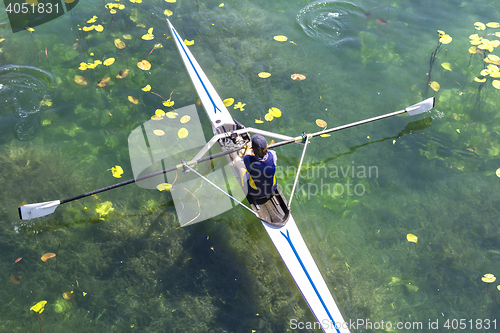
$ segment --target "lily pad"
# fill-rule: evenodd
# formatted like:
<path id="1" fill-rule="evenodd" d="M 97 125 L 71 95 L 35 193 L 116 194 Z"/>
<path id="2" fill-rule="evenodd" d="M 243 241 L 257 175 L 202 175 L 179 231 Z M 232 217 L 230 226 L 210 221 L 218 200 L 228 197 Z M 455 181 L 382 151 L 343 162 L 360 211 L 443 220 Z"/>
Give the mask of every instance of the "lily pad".
<path id="1" fill-rule="evenodd" d="M 110 82 L 111 78 L 110 77 L 106 77 L 102 79 L 97 83 L 98 88 L 99 87 L 104 87 Z"/>
<path id="2" fill-rule="evenodd" d="M 131 71 L 128 69 L 122 69 L 124 70 L 120 70 L 119 74 L 115 77 L 121 79 L 125 78 L 129 73 Z"/>
<path id="3" fill-rule="evenodd" d="M 45 254 L 41 257 L 41 259 L 44 263 L 45 262 L 49 259 L 54 257 L 57 255 L 54 253 L 47 253 Z"/>
<path id="4" fill-rule="evenodd" d="M 82 76 L 78 75 L 75 75 L 74 80 L 77 84 L 83 85 L 87 85 L 88 83 L 86 79 Z"/>

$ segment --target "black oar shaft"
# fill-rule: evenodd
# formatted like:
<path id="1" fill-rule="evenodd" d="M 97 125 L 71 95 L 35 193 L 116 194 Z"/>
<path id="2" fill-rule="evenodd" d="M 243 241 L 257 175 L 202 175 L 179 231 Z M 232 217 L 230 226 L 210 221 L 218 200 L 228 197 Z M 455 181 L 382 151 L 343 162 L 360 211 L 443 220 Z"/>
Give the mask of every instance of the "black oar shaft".
<path id="1" fill-rule="evenodd" d="M 106 191 L 123 186 L 140 181 L 163 174 L 169 172 L 175 171 L 183 168 L 182 163 L 173 167 L 157 171 L 153 173 L 112 185 L 99 189 L 83 194 L 67 199 L 61 200 L 60 204 L 66 203 Z M 235 149 L 229 150 L 214 154 L 189 163 L 189 165 L 194 165 L 200 163 L 220 157 L 233 153 L 241 149 L 240 147 Z"/>

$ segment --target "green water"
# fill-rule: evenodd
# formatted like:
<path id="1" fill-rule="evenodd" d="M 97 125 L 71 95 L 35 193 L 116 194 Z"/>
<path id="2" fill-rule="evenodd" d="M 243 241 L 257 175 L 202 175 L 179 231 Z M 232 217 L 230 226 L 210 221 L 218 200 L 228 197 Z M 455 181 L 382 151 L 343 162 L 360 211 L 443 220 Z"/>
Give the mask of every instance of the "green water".
<path id="1" fill-rule="evenodd" d="M 423 328 L 405 330 L 431 332 L 427 322 L 439 320 L 439 331 L 464 331 L 443 326 L 447 319 L 466 319 L 468 331 L 495 332 L 492 321 L 490 329 L 476 329 L 476 320 L 500 320 L 498 282 L 488 285 L 480 280 L 485 273 L 500 276 L 499 181 L 494 172 L 500 167 L 500 91 L 494 88 L 490 76 L 484 85 L 473 80 L 485 66 L 480 54 L 469 54 L 469 35 L 494 33 L 500 29 L 474 30 L 474 23 L 498 21 L 497 1 L 329 1 L 242 1 L 232 2 L 196 1 L 124 3 L 125 8 L 112 16 L 100 0 L 82 2 L 69 14 L 29 31 L 12 34 L 5 14 L 1 14 L 0 100 L 0 332 L 289 332 L 289 320 L 311 321 L 315 320 L 259 221 L 240 207 L 207 221 L 180 230 L 170 194 L 130 185 L 60 206 L 52 216 L 21 222 L 17 214 L 18 205 L 66 198 L 132 178 L 127 142 L 128 134 L 162 107 L 161 98 L 140 89 L 148 84 L 166 100 L 171 95 L 176 108 L 196 103 L 197 97 L 167 31 L 164 9 L 172 10 L 171 20 L 183 38 L 195 41 L 191 50 L 221 96 L 246 103 L 244 112 L 229 108 L 234 118 L 247 125 L 290 135 L 319 130 L 314 120 L 323 119 L 332 127 L 402 109 L 434 95 L 437 105 L 430 113 L 413 117 L 403 115 L 336 133 L 329 138 L 316 138 L 308 149 L 299 190 L 292 207 L 295 220 L 346 320 L 364 319 L 373 322 L 423 322 Z M 298 146 L 279 147 L 280 186 L 291 185 L 301 152 Z M 439 41 L 436 30 L 444 30 L 454 41 L 440 47 L 430 75 L 442 87 L 437 93 L 428 87 L 429 60 Z M 115 58 L 113 65 L 79 71 L 79 63 Z M 283 117 L 255 125 L 272 106 L 281 109 Z M 95 14 L 104 31 L 78 31 Z M 153 67 L 142 72 L 135 64 L 146 57 L 156 43 L 163 44 L 147 58 Z M 108 200 L 115 210 L 100 218 L 94 207 Z M 115 179 L 107 169 L 119 164 L 124 169 L 122 179 Z M 29 307 L 44 299 L 47 303 L 39 318 Z M 73 82 L 75 74 L 84 76 L 89 83 L 84 87 Z M 108 75 L 112 79 L 105 88 L 96 88 L 97 82 Z M 39 258 L 49 251 L 58 255 L 44 263 Z M 115 37 L 127 43 L 122 51 L 113 45 Z M 140 39 L 152 26 L 155 40 Z M 294 72 L 307 76 L 303 82 L 289 79 Z M 131 69 L 126 79 L 116 79 L 119 70 Z M 410 232 L 418 237 L 416 245 L 405 238 Z M 211 126 L 199 108 L 207 134 Z M 273 40 L 276 35 L 288 36 L 287 43 Z M 64 300 L 61 293 L 73 291 L 72 300 Z M 21 284 L 12 283 L 10 274 L 18 274 Z M 266 80 L 256 75 L 263 71 L 273 74 Z M 448 72 L 440 64 L 448 61 L 454 68 Z M 138 98 L 138 105 L 128 102 L 128 95 Z M 362 327 L 359 332 L 384 331 Z"/>

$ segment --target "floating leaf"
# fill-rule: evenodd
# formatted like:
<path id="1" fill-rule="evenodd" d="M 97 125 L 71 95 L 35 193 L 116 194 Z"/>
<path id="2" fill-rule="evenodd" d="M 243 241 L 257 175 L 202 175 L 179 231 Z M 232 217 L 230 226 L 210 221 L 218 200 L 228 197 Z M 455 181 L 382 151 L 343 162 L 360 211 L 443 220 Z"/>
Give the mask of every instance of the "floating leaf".
<path id="1" fill-rule="evenodd" d="M 269 115 L 270 114 L 274 116 L 272 117 L 277 117 L 275 118 L 281 117 L 282 113 L 278 108 L 273 107 L 268 110 Z"/>
<path id="2" fill-rule="evenodd" d="M 126 77 L 129 73 L 129 69 L 122 69 L 124 70 L 120 70 L 119 74 L 115 77 L 121 79 L 122 79 Z"/>
<path id="3" fill-rule="evenodd" d="M 158 136 L 162 136 L 166 134 L 165 133 L 163 130 L 157 129 L 152 131 L 154 132 L 153 133 Z"/>
<path id="4" fill-rule="evenodd" d="M 115 62 L 115 58 L 110 58 L 106 59 L 103 63 L 105 66 L 109 66 L 113 64 Z"/>
<path id="5" fill-rule="evenodd" d="M 21 281 L 18 275 L 14 273 L 10 275 L 10 278 L 12 282 L 16 284 L 20 284 L 21 282 Z"/>
<path id="6" fill-rule="evenodd" d="M 77 84 L 83 85 L 87 85 L 88 83 L 86 79 L 82 76 L 78 75 L 75 75 L 74 80 Z"/>
<path id="7" fill-rule="evenodd" d="M 18 257 L 20 258 L 17 258 L 13 264 L 15 264 L 23 259 L 21 258 L 23 257 Z"/>
<path id="8" fill-rule="evenodd" d="M 181 117 L 180 120 L 181 123 L 185 123 L 190 122 L 188 121 L 192 118 L 188 115 L 185 115 Z"/>
<path id="9" fill-rule="evenodd" d="M 262 72 L 257 75 L 261 78 L 267 78 L 271 76 L 271 73 L 266 72 Z"/>
<path id="10" fill-rule="evenodd" d="M 26 27 L 28 28 L 24 28 L 30 32 L 34 32 L 35 30 L 32 28 L 30 27 Z"/>
<path id="11" fill-rule="evenodd" d="M 238 102 L 238 103 L 234 105 L 234 109 L 240 108 L 239 109 L 241 110 L 239 111 L 244 111 L 244 106 L 247 104 L 245 103 Z"/>
<path id="12" fill-rule="evenodd" d="M 169 16 L 173 15 L 173 12 L 170 10 L 166 9 L 164 12 L 164 15 Z"/>
<path id="13" fill-rule="evenodd" d="M 138 99 L 132 96 L 128 96 L 128 100 L 132 103 L 134 104 L 138 104 Z"/>
<path id="14" fill-rule="evenodd" d="M 155 115 L 159 117 L 161 117 L 165 115 L 165 112 L 163 111 L 164 110 L 158 109 L 155 111 Z"/>
<path id="15" fill-rule="evenodd" d="M 151 90 L 151 86 L 149 84 L 144 87 L 140 89 L 146 92 L 150 91 Z"/>
<path id="16" fill-rule="evenodd" d="M 126 46 L 124 42 L 119 39 L 115 39 L 114 42 L 115 46 L 119 49 L 124 49 Z"/>
<path id="17" fill-rule="evenodd" d="M 490 22 L 486 24 L 487 27 L 492 28 L 496 28 L 500 27 L 500 24 L 497 22 Z"/>
<path id="18" fill-rule="evenodd" d="M 44 306 L 46 305 L 47 301 L 44 300 L 37 303 L 30 308 L 30 310 L 34 311 L 36 313 L 41 314 L 44 310 Z"/>
<path id="19" fill-rule="evenodd" d="M 150 40 L 154 39 L 154 35 L 152 33 L 148 32 L 148 33 L 142 36 L 141 38 L 145 40 Z M 151 27 L 150 31 L 152 32 L 153 27 L 152 29 Z"/>
<path id="20" fill-rule="evenodd" d="M 95 208 L 96 213 L 98 213 L 101 219 L 104 217 L 106 217 L 110 212 L 114 210 L 114 209 L 112 206 L 112 202 L 108 201 L 106 201 L 102 203 L 96 205 Z"/>
<path id="21" fill-rule="evenodd" d="M 176 118 L 177 114 L 178 116 L 178 113 L 171 111 L 169 113 L 168 111 L 165 115 L 169 118 L 173 119 Z"/>
<path id="22" fill-rule="evenodd" d="M 459 133 L 460 135 L 460 132 L 461 134 L 460 129 L 456 129 L 457 133 Z"/>
<path id="23" fill-rule="evenodd" d="M 485 82 L 486 80 L 486 78 L 482 76 L 478 76 L 480 77 L 476 77 L 474 80 L 474 81 L 478 82 L 482 83 L 480 82 Z"/>
<path id="24" fill-rule="evenodd" d="M 163 101 L 162 104 L 165 106 L 170 107 L 174 105 L 175 103 L 174 101 L 168 100 L 167 101 Z"/>
<path id="25" fill-rule="evenodd" d="M 446 34 L 441 37 L 439 41 L 443 44 L 447 44 L 451 43 L 452 39 L 452 37 Z"/>
<path id="26" fill-rule="evenodd" d="M 54 257 L 57 255 L 54 253 L 47 253 L 45 254 L 41 257 L 41 259 L 44 263 L 45 262 L 49 259 Z"/>
<path id="27" fill-rule="evenodd" d="M 268 121 L 272 121 L 274 117 L 272 114 L 269 113 L 265 115 L 265 120 Z"/>
<path id="28" fill-rule="evenodd" d="M 477 52 L 477 47 L 473 46 L 469 48 L 469 53 L 474 54 Z"/>
<path id="29" fill-rule="evenodd" d="M 186 128 L 183 128 L 179 129 L 178 133 L 178 137 L 181 139 L 185 138 L 187 137 L 189 133 L 187 129 Z"/>
<path id="30" fill-rule="evenodd" d="M 177 1 L 175 0 L 165 0 L 166 2 L 170 3 L 174 3 Z"/>
<path id="31" fill-rule="evenodd" d="M 277 36 L 272 37 L 277 41 L 283 42 L 288 40 L 289 39 L 285 36 L 281 35 L 277 35 Z"/>
<path id="32" fill-rule="evenodd" d="M 324 128 L 328 125 L 327 124 L 324 120 L 320 119 L 317 119 L 316 122 L 317 126 Z"/>
<path id="33" fill-rule="evenodd" d="M 220 3 L 222 4 L 219 4 L 219 7 L 224 7 L 224 3 Z"/>
<path id="34" fill-rule="evenodd" d="M 158 121 L 163 119 L 163 118 L 162 116 L 154 115 L 150 118 L 153 120 L 157 120 Z"/>
<path id="35" fill-rule="evenodd" d="M 258 119 L 255 119 L 255 123 L 259 124 L 262 123 L 263 123 L 263 121 Z"/>
<path id="36" fill-rule="evenodd" d="M 72 298 L 73 291 L 69 292 L 63 292 L 62 295 L 64 299 L 69 300 Z"/>
<path id="37" fill-rule="evenodd" d="M 87 23 L 91 24 L 89 23 L 95 23 L 97 18 L 98 18 L 98 17 L 94 15 L 92 18 L 87 21 Z"/>
<path id="38" fill-rule="evenodd" d="M 479 22 L 475 22 L 474 25 L 476 30 L 485 30 L 486 27 L 483 23 Z"/>
<path id="39" fill-rule="evenodd" d="M 444 63 L 442 63 L 442 67 L 447 70 L 452 71 L 452 65 L 450 63 L 446 62 Z"/>
<path id="40" fill-rule="evenodd" d="M 121 166 L 117 165 L 105 171 L 112 171 L 112 175 L 116 178 L 121 178 L 121 177 L 124 172 Z"/>
<path id="41" fill-rule="evenodd" d="M 440 86 L 439 83 L 438 83 L 435 81 L 431 81 L 430 84 L 429 84 L 432 89 L 437 92 L 438 91 L 440 90 Z"/>
<path id="42" fill-rule="evenodd" d="M 418 239 L 419 238 L 415 235 L 410 233 L 408 234 L 407 235 L 407 239 L 410 243 L 411 242 L 417 243 Z"/>
<path id="43" fill-rule="evenodd" d="M 492 84 L 496 89 L 500 89 L 500 80 L 493 80 Z"/>
<path id="44" fill-rule="evenodd" d="M 489 54 L 487 58 L 488 59 L 492 61 L 492 62 L 496 62 L 500 61 L 500 57 L 496 55 L 492 54 Z"/>
<path id="45" fill-rule="evenodd" d="M 184 40 L 185 45 L 190 46 L 194 44 L 194 40 L 188 41 L 190 40 Z"/>
<path id="46" fill-rule="evenodd" d="M 101 25 L 97 25 L 96 27 L 95 25 L 95 30 L 98 32 L 102 32 L 104 29 L 105 28 Z"/>
<path id="47" fill-rule="evenodd" d="M 110 82 L 111 78 L 110 77 L 106 77 L 102 79 L 97 83 L 98 88 L 99 87 L 104 87 Z"/>
<path id="48" fill-rule="evenodd" d="M 232 98 L 228 98 L 224 100 L 223 103 L 226 107 L 227 107 L 231 106 L 234 102 L 234 99 Z"/>
<path id="49" fill-rule="evenodd" d="M 145 70 L 149 70 L 151 68 L 151 64 L 146 60 L 143 60 L 139 62 L 138 61 L 137 65 L 140 69 Z"/>
<path id="50" fill-rule="evenodd" d="M 301 74 L 292 74 L 291 77 L 291 79 L 299 81 L 302 80 L 306 79 L 306 76 L 305 76 Z"/>
<path id="51" fill-rule="evenodd" d="M 321 134 L 320 137 L 328 137 L 332 135 L 329 134 Z"/>
<path id="52" fill-rule="evenodd" d="M 124 36 L 123 34 L 123 38 L 127 40 L 133 39 L 131 38 L 133 37 L 129 34 L 125 34 Z"/>
<path id="53" fill-rule="evenodd" d="M 493 283 L 496 279 L 496 277 L 492 274 L 486 274 L 482 277 L 482 281 L 486 283 Z"/>
<path id="54" fill-rule="evenodd" d="M 499 167 L 496 171 L 496 174 L 499 178 L 500 176 L 500 169 Z"/>
<path id="55" fill-rule="evenodd" d="M 162 183 L 157 185 L 157 189 L 160 191 L 170 191 L 172 187 L 172 185 L 168 183 Z"/>

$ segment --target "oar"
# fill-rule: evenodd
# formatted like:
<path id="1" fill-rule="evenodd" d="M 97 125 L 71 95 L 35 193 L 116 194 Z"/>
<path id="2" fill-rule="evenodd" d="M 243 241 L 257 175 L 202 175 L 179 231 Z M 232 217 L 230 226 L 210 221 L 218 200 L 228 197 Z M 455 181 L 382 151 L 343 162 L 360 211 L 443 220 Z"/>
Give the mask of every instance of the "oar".
<path id="1" fill-rule="evenodd" d="M 53 213 L 59 205 L 106 191 L 133 183 L 159 175 L 169 172 L 175 171 L 180 169 L 184 169 L 184 164 L 181 163 L 175 166 L 152 173 L 138 178 L 132 179 L 96 190 L 67 199 L 51 201 L 25 205 L 18 207 L 19 215 L 21 219 L 26 220 L 45 216 Z M 236 152 L 241 149 L 241 147 L 208 156 L 197 160 L 187 162 L 188 165 L 191 166 Z"/>
<path id="2" fill-rule="evenodd" d="M 382 119 L 398 115 L 406 112 L 411 116 L 420 114 L 431 110 L 434 106 L 435 101 L 434 96 L 423 101 L 408 107 L 403 110 L 397 111 L 383 115 L 367 119 L 325 130 L 310 134 L 306 135 L 310 137 L 315 137 L 320 135 L 342 130 L 348 128 L 364 124 Z M 296 137 L 293 139 L 283 141 L 273 144 L 269 145 L 268 148 L 272 148 L 296 142 L 304 141 L 306 134 Z"/>
<path id="3" fill-rule="evenodd" d="M 83 194 L 67 199 L 25 205 L 18 207 L 20 219 L 27 220 L 45 216 L 53 213 L 58 206 L 65 203 L 86 197 L 112 189 L 133 183 L 175 170 L 184 169 L 184 165 L 182 163 L 173 167 L 162 170 L 134 179 L 129 180 Z M 349 124 L 344 125 L 334 128 L 314 133 L 296 137 L 292 139 L 279 142 L 268 146 L 268 148 L 276 147 L 292 143 L 296 143 L 305 140 L 306 136 L 310 138 L 324 134 L 333 132 L 382 119 L 401 114 L 407 112 L 411 115 L 416 115 L 431 110 L 434 105 L 434 96 L 419 103 L 413 105 L 402 110 L 375 117 Z M 241 149 L 241 147 L 205 157 L 195 161 L 191 161 L 187 163 L 190 166 L 233 153 Z"/>

